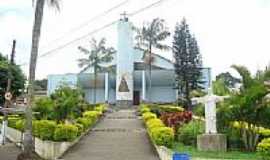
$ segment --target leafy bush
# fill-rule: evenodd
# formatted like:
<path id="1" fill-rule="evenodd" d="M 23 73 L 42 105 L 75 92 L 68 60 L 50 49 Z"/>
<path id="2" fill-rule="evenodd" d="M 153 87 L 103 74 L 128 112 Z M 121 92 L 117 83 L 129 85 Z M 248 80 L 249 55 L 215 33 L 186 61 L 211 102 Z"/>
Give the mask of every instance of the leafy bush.
<path id="1" fill-rule="evenodd" d="M 16 116 L 14 117 L 10 116 L 12 117 L 8 117 L 8 127 L 15 128 L 16 128 L 16 122 L 20 120 L 21 120 L 21 118 Z"/>
<path id="2" fill-rule="evenodd" d="M 75 122 L 75 126 L 78 128 L 78 132 L 77 136 L 79 136 L 83 133 L 84 129 L 84 126 L 82 124 L 76 123 Z"/>
<path id="3" fill-rule="evenodd" d="M 107 111 L 107 105 L 105 104 L 102 104 L 98 105 L 98 106 L 94 108 L 94 111 L 102 112 L 103 113 Z"/>
<path id="4" fill-rule="evenodd" d="M 25 120 L 23 119 L 19 120 L 18 120 L 15 125 L 15 129 L 16 129 L 22 132 L 24 131 Z"/>
<path id="5" fill-rule="evenodd" d="M 263 139 L 257 146 L 257 152 L 261 155 L 263 160 L 270 160 L 270 138 L 265 138 L 267 139 Z"/>
<path id="6" fill-rule="evenodd" d="M 68 86 L 64 85 L 63 85 L 52 94 L 51 93 L 51 98 L 54 102 L 54 118 L 58 121 L 63 121 L 69 118 L 79 117 L 81 114 L 81 110 L 77 105 L 81 103 L 83 100 L 83 95 L 82 91 L 78 89 L 74 89 Z"/>
<path id="7" fill-rule="evenodd" d="M 40 121 L 35 121 L 35 123 L 33 123 L 34 129 L 34 135 L 39 138 L 43 140 L 53 140 L 54 134 L 56 127 L 57 126 L 55 121 L 47 120 L 38 120 Z"/>
<path id="8" fill-rule="evenodd" d="M 162 114 L 160 118 L 164 123 L 166 126 L 174 128 L 176 131 L 177 129 L 177 128 L 182 126 L 184 124 L 189 122 L 190 120 L 191 122 L 192 116 L 192 112 L 188 111 L 184 111 L 184 112 L 165 113 Z"/>
<path id="9" fill-rule="evenodd" d="M 48 97 L 44 97 L 46 98 L 40 98 L 35 101 L 35 106 L 34 104 L 33 110 L 34 112 L 38 112 L 40 114 L 35 114 L 35 117 L 38 119 L 53 119 L 53 115 L 55 112 L 53 111 L 54 103 L 52 99 Z"/>
<path id="10" fill-rule="evenodd" d="M 78 118 L 76 121 L 77 123 L 82 125 L 83 127 L 84 132 L 86 130 L 93 124 L 93 120 L 89 118 Z"/>
<path id="11" fill-rule="evenodd" d="M 148 120 L 146 123 L 147 128 L 150 130 L 154 129 L 152 128 L 161 127 L 165 127 L 164 123 L 159 119 L 158 118 L 155 118 Z"/>
<path id="12" fill-rule="evenodd" d="M 166 127 L 155 127 L 157 128 L 153 128 L 150 132 L 150 134 L 154 142 L 158 145 L 160 145 L 168 147 L 172 147 L 172 146 L 174 139 L 174 132 L 172 128 Z"/>
<path id="13" fill-rule="evenodd" d="M 259 130 L 259 134 L 263 136 L 264 137 L 270 137 L 270 129 L 267 129 L 263 128 Z"/>
<path id="14" fill-rule="evenodd" d="M 98 118 L 98 117 L 102 115 L 102 112 L 96 111 L 87 111 L 83 113 L 83 117 L 86 118 L 93 120 L 92 121 L 92 122 L 96 122 Z"/>
<path id="15" fill-rule="evenodd" d="M 54 132 L 54 140 L 57 141 L 71 141 L 75 140 L 78 135 L 78 129 L 75 125 L 67 124 L 58 124 Z"/>
<path id="16" fill-rule="evenodd" d="M 192 110 L 193 114 L 200 117 L 204 117 L 205 115 L 205 113 L 204 104 L 198 103 L 200 104 L 195 105 Z"/>
<path id="17" fill-rule="evenodd" d="M 146 122 L 151 119 L 157 118 L 157 117 L 154 113 L 148 112 L 146 114 L 145 112 L 142 116 L 144 121 Z"/>
<path id="18" fill-rule="evenodd" d="M 166 105 L 150 104 L 143 104 L 139 107 L 144 108 L 149 108 L 151 112 L 156 114 L 159 117 L 162 113 L 166 112 L 166 113 L 170 112 L 168 113 L 177 112 L 181 112 L 185 110 L 181 107 L 172 105 Z"/>
<path id="19" fill-rule="evenodd" d="M 168 105 L 160 105 L 159 107 L 162 112 L 167 112 L 171 113 L 172 112 L 183 112 L 184 110 L 184 108 L 176 106 Z"/>
<path id="20" fill-rule="evenodd" d="M 147 107 L 145 106 L 140 108 L 140 113 L 141 115 L 147 112 L 148 112 L 152 111 Z"/>
<path id="21" fill-rule="evenodd" d="M 177 137 L 178 141 L 179 141 L 186 145 L 194 145 L 194 147 L 197 143 L 197 135 L 204 133 L 204 123 L 200 121 L 197 121 L 193 120 L 179 128 L 177 132 Z"/>

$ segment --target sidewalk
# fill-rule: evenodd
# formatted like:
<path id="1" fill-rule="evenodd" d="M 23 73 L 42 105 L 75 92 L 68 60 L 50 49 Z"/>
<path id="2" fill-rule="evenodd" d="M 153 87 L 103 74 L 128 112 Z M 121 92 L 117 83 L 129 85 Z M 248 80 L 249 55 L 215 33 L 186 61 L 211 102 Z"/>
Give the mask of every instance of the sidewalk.
<path id="1" fill-rule="evenodd" d="M 105 118 L 87 135 L 77 144 L 66 153 L 62 159 L 67 160 L 159 160 L 158 156 L 155 152 L 151 145 L 144 127 L 143 127 L 142 123 L 135 114 L 135 110 L 120 110 L 120 111 L 112 113 L 107 114 Z"/>

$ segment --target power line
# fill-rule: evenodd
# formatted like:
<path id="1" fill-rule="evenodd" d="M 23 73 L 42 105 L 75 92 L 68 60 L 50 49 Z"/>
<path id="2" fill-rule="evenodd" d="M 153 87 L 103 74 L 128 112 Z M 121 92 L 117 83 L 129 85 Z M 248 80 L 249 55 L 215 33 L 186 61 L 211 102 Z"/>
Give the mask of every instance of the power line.
<path id="1" fill-rule="evenodd" d="M 83 23 L 78 26 L 71 29 L 63 34 L 64 35 L 48 43 L 47 45 L 41 47 L 46 48 L 44 47 L 51 45 L 49 44 L 55 43 L 55 42 L 60 40 L 68 35 L 69 35 L 70 32 L 75 32 L 80 29 L 88 25 L 92 22 L 106 15 L 116 9 L 117 9 L 122 6 L 129 2 L 131 0 L 126 0 L 116 5 L 101 13 L 95 16 L 89 20 Z"/>
<path id="2" fill-rule="evenodd" d="M 62 49 L 70 45 L 87 37 L 96 33 L 113 25 L 118 22 L 118 20 L 114 20 L 116 21 L 113 21 L 105 25 L 90 32 L 82 36 L 75 39 L 64 44 L 59 46 L 44 53 L 39 56 L 38 57 L 38 58 L 42 58 L 47 56 L 53 53 L 58 50 Z M 159 5 L 163 2 L 168 0 L 160 0 L 158 1 L 157 1 L 140 9 L 135 11 L 130 14 L 129 13 L 129 17 L 135 16 L 136 15 L 146 10 Z M 24 64 L 20 64 L 22 65 L 26 65 L 29 63 L 22 63 Z"/>

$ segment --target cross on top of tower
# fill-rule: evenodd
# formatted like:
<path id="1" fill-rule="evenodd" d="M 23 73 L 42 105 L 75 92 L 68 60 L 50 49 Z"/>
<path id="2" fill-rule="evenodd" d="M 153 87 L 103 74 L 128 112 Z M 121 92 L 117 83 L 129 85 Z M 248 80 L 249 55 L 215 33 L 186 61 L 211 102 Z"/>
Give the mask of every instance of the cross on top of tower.
<path id="1" fill-rule="evenodd" d="M 121 20 L 126 21 L 127 23 L 128 19 L 128 15 L 126 11 L 125 11 L 119 15 L 121 15 L 120 21 Z"/>

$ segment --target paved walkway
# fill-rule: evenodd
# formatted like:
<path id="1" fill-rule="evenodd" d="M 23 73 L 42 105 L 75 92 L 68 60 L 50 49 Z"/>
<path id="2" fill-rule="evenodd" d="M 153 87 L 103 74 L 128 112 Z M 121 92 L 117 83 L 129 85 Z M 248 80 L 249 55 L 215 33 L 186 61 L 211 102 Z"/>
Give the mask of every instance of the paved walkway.
<path id="1" fill-rule="evenodd" d="M 120 111 L 107 114 L 105 118 L 87 135 L 77 144 L 66 153 L 63 158 L 65 160 L 157 160 L 159 159 L 157 155 L 151 145 L 147 136 L 147 134 L 143 126 L 141 121 L 138 119 L 133 110 L 120 110 Z"/>
<path id="2" fill-rule="evenodd" d="M 21 151 L 18 147 L 15 146 L 15 144 L 9 142 L 7 143 L 3 146 L 0 146 L 0 160 L 16 160 L 17 156 Z"/>

